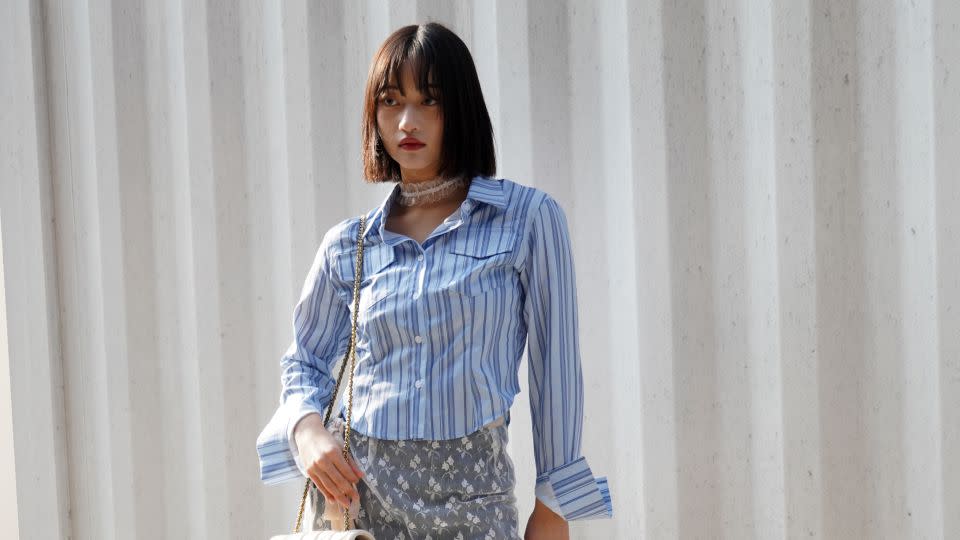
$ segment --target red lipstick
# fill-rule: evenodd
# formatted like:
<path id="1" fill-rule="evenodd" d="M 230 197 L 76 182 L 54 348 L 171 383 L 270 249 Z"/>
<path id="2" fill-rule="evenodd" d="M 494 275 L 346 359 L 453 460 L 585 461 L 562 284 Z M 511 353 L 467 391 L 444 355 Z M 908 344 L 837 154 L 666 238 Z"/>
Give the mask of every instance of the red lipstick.
<path id="1" fill-rule="evenodd" d="M 420 149 L 426 145 L 423 142 L 415 138 L 411 137 L 406 137 L 400 141 L 399 145 L 402 149 L 411 151 Z"/>

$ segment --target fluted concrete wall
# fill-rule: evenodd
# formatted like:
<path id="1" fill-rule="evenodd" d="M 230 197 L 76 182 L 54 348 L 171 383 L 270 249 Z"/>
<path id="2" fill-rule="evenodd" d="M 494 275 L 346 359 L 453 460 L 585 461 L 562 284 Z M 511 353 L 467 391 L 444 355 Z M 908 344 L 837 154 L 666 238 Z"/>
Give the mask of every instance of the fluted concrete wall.
<path id="1" fill-rule="evenodd" d="M 254 442 L 279 397 L 279 358 L 289 341 L 291 311 L 320 237 L 331 224 L 377 204 L 385 192 L 360 181 L 359 108 L 371 53 L 393 29 L 412 22 L 438 20 L 457 30 L 473 51 L 497 134 L 499 175 L 543 188 L 562 201 L 574 230 L 587 401 L 584 450 L 597 474 L 610 476 L 616 519 L 573 524 L 574 538 L 960 538 L 960 50 L 960 4 L 951 0 L 792 0 L 493 2 L 405 1 L 4 1 L 0 10 L 0 174 L 0 480 L 0 538 L 256 539 L 290 528 L 301 486 L 265 487 L 259 483 Z M 532 509 L 533 464 L 526 394 L 515 403 L 511 436 L 522 518 Z"/>

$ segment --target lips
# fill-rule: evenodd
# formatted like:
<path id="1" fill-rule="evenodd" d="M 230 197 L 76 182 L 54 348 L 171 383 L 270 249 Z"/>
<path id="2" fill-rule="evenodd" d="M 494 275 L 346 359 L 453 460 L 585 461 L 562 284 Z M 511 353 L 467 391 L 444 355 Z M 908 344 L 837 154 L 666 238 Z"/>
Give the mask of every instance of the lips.
<path id="1" fill-rule="evenodd" d="M 426 145 L 414 137 L 406 137 L 401 140 L 399 146 L 402 148 L 410 150 L 418 149 Z"/>

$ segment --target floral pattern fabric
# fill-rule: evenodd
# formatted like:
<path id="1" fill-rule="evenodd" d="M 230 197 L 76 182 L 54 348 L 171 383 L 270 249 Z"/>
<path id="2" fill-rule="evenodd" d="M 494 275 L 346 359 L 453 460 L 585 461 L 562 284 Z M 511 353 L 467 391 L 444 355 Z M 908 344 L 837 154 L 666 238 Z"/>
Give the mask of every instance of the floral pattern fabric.
<path id="1" fill-rule="evenodd" d="M 515 470 L 506 448 L 508 434 L 506 424 L 490 424 L 469 435 L 449 440 L 382 440 L 351 431 L 351 454 L 365 475 L 357 485 L 361 506 L 354 526 L 370 531 L 379 540 L 488 540 L 519 539 L 515 487 Z M 330 530 L 329 522 L 322 521 L 324 510 L 324 496 L 311 482 L 308 497 L 306 524 L 312 524 L 312 530 Z M 329 426 L 335 433 L 343 431 L 343 419 L 338 417 Z"/>

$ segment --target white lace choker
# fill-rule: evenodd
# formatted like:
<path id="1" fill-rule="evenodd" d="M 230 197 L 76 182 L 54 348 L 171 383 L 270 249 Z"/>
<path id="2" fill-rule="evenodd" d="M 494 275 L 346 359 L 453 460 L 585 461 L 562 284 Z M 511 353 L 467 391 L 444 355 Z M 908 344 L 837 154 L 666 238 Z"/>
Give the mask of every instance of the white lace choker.
<path id="1" fill-rule="evenodd" d="M 454 177 L 450 178 L 439 178 L 432 180 L 417 182 L 399 182 L 400 189 L 396 199 L 397 203 L 403 206 L 410 206 L 432 202 L 441 200 L 451 193 L 467 183 L 468 179 L 465 177 Z"/>

